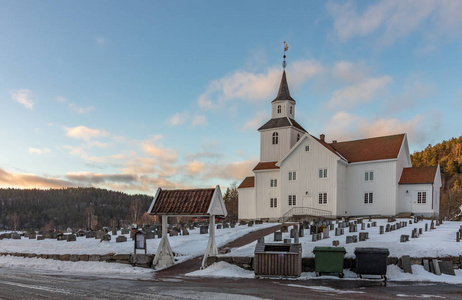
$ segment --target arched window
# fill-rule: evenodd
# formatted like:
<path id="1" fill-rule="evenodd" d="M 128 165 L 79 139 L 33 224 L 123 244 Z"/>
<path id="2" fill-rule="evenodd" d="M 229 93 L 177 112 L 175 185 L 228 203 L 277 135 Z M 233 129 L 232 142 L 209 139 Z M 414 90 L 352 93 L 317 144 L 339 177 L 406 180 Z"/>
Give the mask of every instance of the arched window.
<path id="1" fill-rule="evenodd" d="M 278 105 L 277 110 L 278 115 L 280 112 L 281 114 L 281 105 Z"/>
<path id="2" fill-rule="evenodd" d="M 300 139 L 300 134 L 297 134 L 297 143 Z"/>
<path id="3" fill-rule="evenodd" d="M 293 112 L 293 108 L 294 107 L 290 106 L 290 113 L 292 116 Z"/>
<path id="4" fill-rule="evenodd" d="M 272 144 L 278 144 L 278 133 L 276 132 L 274 132 L 272 136 Z"/>

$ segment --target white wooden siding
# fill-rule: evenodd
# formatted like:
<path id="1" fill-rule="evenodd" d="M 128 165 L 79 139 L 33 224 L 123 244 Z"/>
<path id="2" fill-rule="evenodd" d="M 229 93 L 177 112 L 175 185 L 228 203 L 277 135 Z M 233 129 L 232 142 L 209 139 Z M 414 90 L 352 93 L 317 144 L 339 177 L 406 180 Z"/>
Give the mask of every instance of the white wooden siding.
<path id="1" fill-rule="evenodd" d="M 280 189 L 281 183 L 279 171 L 277 168 L 276 170 L 260 171 L 255 172 L 255 186 L 257 189 L 256 197 L 257 201 L 256 210 L 256 219 L 266 218 L 275 219 L 279 219 L 281 212 L 281 206 L 282 200 L 280 196 Z M 270 208 L 270 198 L 277 198 L 278 204 L 276 208 Z M 277 179 L 278 185 L 277 187 L 270 187 L 270 179 Z"/>
<path id="2" fill-rule="evenodd" d="M 438 215 L 439 211 L 439 195 L 436 195 L 435 191 L 440 189 L 433 189 L 433 184 L 407 184 L 399 186 L 399 191 L 400 199 L 398 209 L 399 212 L 411 212 L 417 215 L 422 215 L 427 216 L 434 215 Z M 418 203 L 418 192 L 426 192 L 426 203 Z M 432 200 L 433 202 L 433 209 L 432 206 Z"/>
<path id="3" fill-rule="evenodd" d="M 238 189 L 238 218 L 240 219 L 247 220 L 247 219 L 251 220 L 255 220 L 256 216 L 256 204 L 255 189 L 254 187 L 252 188 L 244 188 Z"/>
<path id="4" fill-rule="evenodd" d="M 283 156 L 287 154 L 296 141 L 296 136 L 299 131 L 292 127 L 288 127 L 282 128 L 260 131 L 260 162 L 269 162 L 276 161 L 280 160 Z M 272 136 L 274 132 L 278 132 L 278 144 L 272 144 Z"/>
<path id="5" fill-rule="evenodd" d="M 272 118 L 276 118 L 287 117 L 294 119 L 295 111 L 295 103 L 291 101 L 285 100 L 280 100 L 272 103 Z M 281 108 L 281 113 L 277 113 L 277 108 L 280 104 Z M 292 114 L 290 112 L 290 106 L 292 106 L 293 107 Z"/>

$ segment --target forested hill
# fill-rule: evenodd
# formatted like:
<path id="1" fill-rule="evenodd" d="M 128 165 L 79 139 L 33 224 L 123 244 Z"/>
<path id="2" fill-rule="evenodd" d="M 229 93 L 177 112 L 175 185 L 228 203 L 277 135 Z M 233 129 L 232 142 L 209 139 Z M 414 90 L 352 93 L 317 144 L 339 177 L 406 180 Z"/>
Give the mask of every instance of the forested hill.
<path id="1" fill-rule="evenodd" d="M 21 229 L 44 230 L 57 229 L 64 230 L 69 227 L 74 229 L 85 228 L 97 229 L 104 226 L 123 225 L 136 222 L 144 212 L 148 209 L 153 197 L 142 195 L 128 195 L 124 193 L 95 188 L 66 188 L 45 190 L 33 189 L 0 189 L 0 229 L 20 230 Z"/>
<path id="2" fill-rule="evenodd" d="M 425 150 L 411 154 L 412 166 L 435 166 L 439 164 L 441 169 L 443 184 L 441 194 L 441 198 L 440 215 L 444 217 L 451 218 L 460 213 L 459 207 L 462 203 L 462 136 L 431 146 L 430 144 Z"/>

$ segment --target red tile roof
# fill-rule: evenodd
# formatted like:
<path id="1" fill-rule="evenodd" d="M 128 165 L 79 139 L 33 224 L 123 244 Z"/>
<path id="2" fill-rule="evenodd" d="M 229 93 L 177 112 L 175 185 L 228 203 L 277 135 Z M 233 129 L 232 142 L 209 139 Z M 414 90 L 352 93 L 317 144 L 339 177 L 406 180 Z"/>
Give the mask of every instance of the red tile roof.
<path id="1" fill-rule="evenodd" d="M 150 214 L 156 214 L 163 215 L 161 214 L 182 215 L 206 215 L 210 205 L 215 189 L 214 187 L 209 189 L 201 189 L 179 190 L 164 190 L 160 189 Z"/>
<path id="2" fill-rule="evenodd" d="M 427 184 L 433 183 L 436 175 L 437 166 L 424 166 L 422 167 L 418 167 L 404 168 L 400 179 L 399 184 L 424 184 L 429 183 Z"/>
<path id="3" fill-rule="evenodd" d="M 402 145 L 405 134 L 399 134 L 395 135 L 371 138 L 366 139 L 342 142 L 330 143 L 329 145 L 350 163 L 357 162 L 390 159 L 397 158 Z"/>
<path id="4" fill-rule="evenodd" d="M 252 177 L 246 177 L 243 181 L 238 187 L 239 188 L 250 188 L 255 186 L 254 178 L 255 179 L 252 175 Z"/>
<path id="5" fill-rule="evenodd" d="M 275 162 L 261 162 L 257 164 L 253 170 L 253 171 L 260 170 L 278 169 L 280 168 L 277 166 L 276 165 L 277 161 L 273 161 Z"/>

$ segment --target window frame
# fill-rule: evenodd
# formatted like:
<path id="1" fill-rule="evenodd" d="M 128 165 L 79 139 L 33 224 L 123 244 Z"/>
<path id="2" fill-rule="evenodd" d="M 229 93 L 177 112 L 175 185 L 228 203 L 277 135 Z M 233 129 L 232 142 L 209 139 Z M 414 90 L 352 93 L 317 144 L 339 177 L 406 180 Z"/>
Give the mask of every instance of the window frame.
<path id="1" fill-rule="evenodd" d="M 277 145 L 278 143 L 278 132 L 273 132 L 272 137 L 272 143 L 273 145 Z"/>
<path id="2" fill-rule="evenodd" d="M 292 194 L 294 195 L 288 195 L 288 206 L 294 206 L 298 205 L 296 203 L 297 198 L 296 200 L 296 194 Z"/>
<path id="3" fill-rule="evenodd" d="M 328 203 L 328 197 L 327 192 L 321 192 L 319 193 L 318 194 L 318 205 L 327 205 Z"/>
<path id="4" fill-rule="evenodd" d="M 289 171 L 288 176 L 288 181 L 297 181 L 297 171 Z"/>
<path id="5" fill-rule="evenodd" d="M 305 152 L 310 152 L 310 145 L 305 145 Z"/>
<path id="6" fill-rule="evenodd" d="M 270 179 L 270 187 L 272 188 L 276 188 L 277 186 L 277 179 Z"/>
<path id="7" fill-rule="evenodd" d="M 373 197 L 374 193 L 372 192 L 364 192 L 363 204 L 365 205 L 369 205 L 374 203 L 373 201 L 374 199 L 374 195 Z"/>
<path id="8" fill-rule="evenodd" d="M 328 177 L 328 168 L 321 168 L 319 169 L 318 170 L 318 178 L 321 179 L 327 179 Z"/>
<path id="9" fill-rule="evenodd" d="M 367 182 L 373 182 L 374 180 L 374 172 L 373 170 L 369 170 L 364 172 L 364 181 Z"/>
<path id="10" fill-rule="evenodd" d="M 417 191 L 417 204 L 427 204 L 427 196 L 426 198 L 427 191 Z"/>
<path id="11" fill-rule="evenodd" d="M 281 105 L 278 105 L 277 108 L 277 114 L 280 114 L 282 112 L 282 108 Z"/>
<path id="12" fill-rule="evenodd" d="M 277 198 L 270 198 L 270 208 L 277 208 L 277 203 L 278 205 L 277 201 Z"/>

